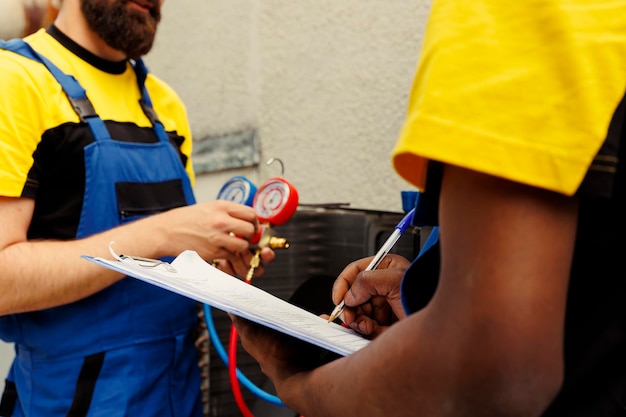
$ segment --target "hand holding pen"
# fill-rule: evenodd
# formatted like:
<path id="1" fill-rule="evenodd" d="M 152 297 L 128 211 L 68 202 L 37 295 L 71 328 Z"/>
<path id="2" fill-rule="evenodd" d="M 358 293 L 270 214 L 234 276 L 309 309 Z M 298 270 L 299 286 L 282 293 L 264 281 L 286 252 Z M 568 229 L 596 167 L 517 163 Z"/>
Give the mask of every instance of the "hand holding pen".
<path id="1" fill-rule="evenodd" d="M 414 210 L 410 210 L 396 226 L 390 236 L 381 247 L 364 271 L 368 271 L 376 269 L 380 263 L 393 247 L 411 223 L 414 215 Z M 328 322 L 332 322 L 334 320 L 342 313 L 346 303 L 342 300 L 334 309 L 328 318 Z"/>

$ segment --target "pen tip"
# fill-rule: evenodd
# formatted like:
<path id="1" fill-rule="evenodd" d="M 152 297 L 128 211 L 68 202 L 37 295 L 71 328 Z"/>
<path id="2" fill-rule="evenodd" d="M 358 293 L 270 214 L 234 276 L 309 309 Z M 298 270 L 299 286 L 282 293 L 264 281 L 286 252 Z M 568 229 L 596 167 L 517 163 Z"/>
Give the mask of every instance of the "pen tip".
<path id="1" fill-rule="evenodd" d="M 335 320 L 339 315 L 343 309 L 343 303 L 341 303 L 334 308 L 329 317 L 328 320 L 329 323 Z"/>

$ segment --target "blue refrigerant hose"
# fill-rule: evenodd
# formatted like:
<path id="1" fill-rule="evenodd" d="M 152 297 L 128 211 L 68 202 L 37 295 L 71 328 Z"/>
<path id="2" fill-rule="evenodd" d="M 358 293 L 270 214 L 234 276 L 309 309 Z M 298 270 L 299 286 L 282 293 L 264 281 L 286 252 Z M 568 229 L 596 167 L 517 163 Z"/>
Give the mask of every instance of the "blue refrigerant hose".
<path id="1" fill-rule="evenodd" d="M 227 368 L 229 360 L 228 356 L 219 338 L 214 322 L 210 306 L 203 304 L 204 315 L 209 335 L 218 355 L 226 366 Z M 282 401 L 278 397 L 267 392 L 259 388 L 251 381 L 237 368 L 237 376 L 239 380 L 247 389 L 260 398 L 272 404 L 283 407 L 286 407 Z"/>

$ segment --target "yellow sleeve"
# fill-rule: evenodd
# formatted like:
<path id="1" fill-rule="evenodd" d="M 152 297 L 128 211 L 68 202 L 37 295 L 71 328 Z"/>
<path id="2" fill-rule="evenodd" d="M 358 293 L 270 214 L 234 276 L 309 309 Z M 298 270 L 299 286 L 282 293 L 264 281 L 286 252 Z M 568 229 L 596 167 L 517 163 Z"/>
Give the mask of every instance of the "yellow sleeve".
<path id="1" fill-rule="evenodd" d="M 0 157 L 0 195 L 10 197 L 20 197 L 29 171 L 33 163 L 33 154 L 39 143 L 42 135 L 46 128 L 43 117 L 46 113 L 40 106 L 43 101 L 41 97 L 50 93 L 37 86 L 33 81 L 33 72 L 39 71 L 43 74 L 47 73 L 46 69 L 40 64 L 11 52 L 0 50 L 0 92 Z"/>
<path id="2" fill-rule="evenodd" d="M 604 141 L 613 112 L 624 94 L 626 81 L 626 1 L 582 0 L 536 0 L 505 2 L 500 0 L 472 1 L 434 0 L 410 99 L 408 114 L 392 156 L 394 167 L 401 176 L 419 188 L 423 187 L 426 159 L 440 161 L 569 195 L 575 193 L 596 153 Z"/>
<path id="3" fill-rule="evenodd" d="M 187 163 L 185 167 L 190 179 L 192 186 L 195 186 L 195 175 L 192 158 L 193 142 L 192 136 L 187 114 L 186 107 L 174 89 L 155 76 L 150 74 L 146 82 L 155 107 L 156 112 L 164 126 L 165 130 L 170 132 L 176 131 L 184 140 L 181 146 L 181 151 L 187 158 Z"/>

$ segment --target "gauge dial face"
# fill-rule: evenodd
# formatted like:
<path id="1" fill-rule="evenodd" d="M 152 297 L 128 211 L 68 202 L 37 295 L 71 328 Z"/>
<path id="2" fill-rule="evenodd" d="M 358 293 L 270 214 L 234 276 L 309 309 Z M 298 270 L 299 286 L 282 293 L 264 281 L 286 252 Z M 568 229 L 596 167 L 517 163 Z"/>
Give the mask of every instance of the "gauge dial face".
<path id="1" fill-rule="evenodd" d="M 236 176 L 227 181 L 220 190 L 216 199 L 225 200 L 245 205 L 252 206 L 257 189 L 251 181 L 244 177 Z"/>
<path id="2" fill-rule="evenodd" d="M 281 178 L 271 178 L 260 187 L 255 197 L 253 206 L 260 221 L 278 225 L 282 224 L 289 220 L 296 210 L 298 203 L 298 195 L 296 189 L 288 182 Z"/>

